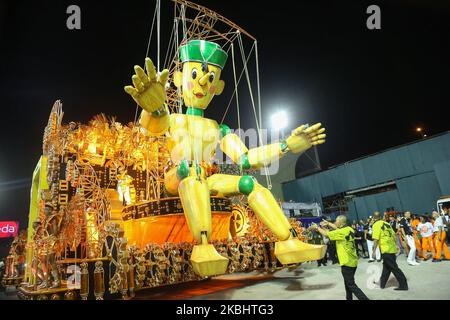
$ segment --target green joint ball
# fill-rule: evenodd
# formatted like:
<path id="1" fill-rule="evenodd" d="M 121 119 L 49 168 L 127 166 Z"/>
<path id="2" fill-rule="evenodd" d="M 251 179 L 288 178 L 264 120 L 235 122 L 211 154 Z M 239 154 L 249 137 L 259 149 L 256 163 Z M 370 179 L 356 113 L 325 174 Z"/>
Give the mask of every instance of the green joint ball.
<path id="1" fill-rule="evenodd" d="M 189 166 L 186 160 L 184 160 L 178 165 L 177 170 L 177 176 L 179 180 L 183 180 L 185 178 L 189 176 Z"/>
<path id="2" fill-rule="evenodd" d="M 239 181 L 239 192 L 240 192 L 245 195 L 249 195 L 254 189 L 255 182 L 252 176 L 243 176 Z"/>
<path id="3" fill-rule="evenodd" d="M 231 133 L 231 131 L 230 127 L 224 124 L 221 124 L 220 126 L 219 124 L 220 134 L 222 138 L 226 136 Z"/>
<path id="4" fill-rule="evenodd" d="M 248 156 L 247 154 L 243 154 L 239 159 L 238 161 L 238 165 L 242 167 L 242 169 L 243 169 L 247 170 L 251 168 L 250 162 L 249 161 Z"/>

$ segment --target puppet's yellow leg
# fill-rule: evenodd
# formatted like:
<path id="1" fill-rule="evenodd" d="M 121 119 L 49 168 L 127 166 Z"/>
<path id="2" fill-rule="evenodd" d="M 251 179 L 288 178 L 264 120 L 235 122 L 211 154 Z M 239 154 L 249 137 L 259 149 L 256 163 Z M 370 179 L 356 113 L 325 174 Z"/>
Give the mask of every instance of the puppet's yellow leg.
<path id="1" fill-rule="evenodd" d="M 313 245 L 305 243 L 299 240 L 295 231 L 291 226 L 283 212 L 270 191 L 257 183 L 253 177 L 247 176 L 235 176 L 229 175 L 217 174 L 208 178 L 208 183 L 211 193 L 226 196 L 240 193 L 248 195 L 248 203 L 251 208 L 268 228 L 281 240 L 275 243 L 275 255 L 282 264 L 291 264 L 322 259 L 326 250 L 326 246 Z"/>
<path id="2" fill-rule="evenodd" d="M 210 194 L 206 180 L 195 175 L 187 176 L 183 179 L 183 174 L 187 175 L 188 170 L 182 168 L 178 170 L 181 181 L 178 187 L 178 190 L 190 231 L 197 243 L 193 248 L 190 260 L 192 264 L 194 272 L 203 277 L 224 274 L 227 268 L 229 260 L 218 253 L 213 245 L 208 243 L 212 228 L 210 200 Z M 182 163 L 180 166 L 186 165 Z"/>

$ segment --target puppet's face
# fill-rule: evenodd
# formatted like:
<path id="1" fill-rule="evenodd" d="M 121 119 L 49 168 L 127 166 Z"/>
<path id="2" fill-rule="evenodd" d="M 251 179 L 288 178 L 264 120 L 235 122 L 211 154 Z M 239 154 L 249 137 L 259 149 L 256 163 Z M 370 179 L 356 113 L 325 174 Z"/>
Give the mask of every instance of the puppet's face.
<path id="1" fill-rule="evenodd" d="M 220 68 L 214 65 L 204 64 L 197 62 L 184 62 L 182 72 L 176 72 L 174 76 L 174 82 L 177 88 L 181 88 L 185 106 L 201 109 L 206 109 L 214 96 L 222 93 L 225 84 L 223 80 L 220 80 L 221 70 Z"/>

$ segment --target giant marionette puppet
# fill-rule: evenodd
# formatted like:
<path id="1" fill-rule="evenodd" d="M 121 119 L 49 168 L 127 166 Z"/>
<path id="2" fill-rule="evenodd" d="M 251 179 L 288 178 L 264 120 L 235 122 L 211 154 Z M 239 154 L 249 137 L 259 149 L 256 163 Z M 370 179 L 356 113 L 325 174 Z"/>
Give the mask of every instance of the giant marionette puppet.
<path id="1" fill-rule="evenodd" d="M 209 241 L 212 227 L 210 195 L 228 196 L 243 194 L 248 196 L 248 204 L 261 220 L 279 239 L 275 246 L 275 255 L 282 264 L 292 264 L 306 261 L 311 250 L 322 250 L 300 241 L 270 191 L 258 183 L 254 177 L 217 174 L 207 177 L 202 164 L 211 163 L 218 143 L 227 156 L 244 169 L 261 168 L 282 157 L 288 152 L 299 153 L 303 152 L 311 147 L 325 142 L 325 129 L 318 124 L 309 127 L 305 125 L 299 127 L 284 141 L 248 150 L 242 141 L 225 125 L 219 125 L 215 120 L 204 118 L 204 111 L 210 104 L 214 96 L 222 93 L 225 83 L 220 78 L 227 59 L 227 54 L 218 44 L 202 40 L 191 40 L 180 47 L 180 57 L 183 65 L 182 72 L 176 71 L 173 80 L 176 87 L 181 90 L 184 103 L 187 108 L 186 114 L 170 113 L 166 104 L 166 85 L 169 75 L 168 69 L 157 73 L 151 60 L 146 57 L 146 71 L 139 66 L 134 66 L 135 73 L 132 77 L 133 86 L 126 86 L 125 91 L 130 94 L 142 109 L 140 124 L 152 136 L 166 135 L 172 162 L 177 165 L 165 173 L 165 186 L 167 191 L 173 195 L 179 195 L 190 230 L 196 242 L 190 259 L 195 272 L 203 277 L 225 273 L 228 263 L 228 259 L 219 254 Z"/>

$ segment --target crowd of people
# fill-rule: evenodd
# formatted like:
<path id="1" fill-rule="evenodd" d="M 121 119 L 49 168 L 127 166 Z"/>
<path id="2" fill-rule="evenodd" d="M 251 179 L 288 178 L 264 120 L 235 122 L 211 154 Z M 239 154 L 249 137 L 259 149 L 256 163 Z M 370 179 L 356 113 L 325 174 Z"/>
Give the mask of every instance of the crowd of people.
<path id="1" fill-rule="evenodd" d="M 416 215 L 409 212 L 400 213 L 386 212 L 382 219 L 389 223 L 396 235 L 398 250 L 397 255 L 404 255 L 407 259 L 408 264 L 412 266 L 420 265 L 419 261 L 425 261 L 430 260 L 434 262 L 439 262 L 443 260 L 450 260 L 450 253 L 447 244 L 449 240 L 446 235 L 450 221 L 448 208 L 445 208 L 441 214 L 434 210 L 431 215 L 426 214 L 422 215 Z M 372 215 L 365 219 L 357 220 L 348 225 L 354 230 L 354 240 L 357 253 L 359 258 L 368 259 L 368 262 L 381 262 L 381 253 L 379 248 L 377 248 L 375 257 L 371 257 L 370 253 L 373 248 L 373 239 L 372 237 L 374 220 Z M 334 242 L 323 236 L 318 233 L 311 233 L 311 242 L 318 244 L 327 244 L 327 253 L 324 258 L 317 262 L 319 266 L 338 263 L 335 244 Z"/>
<path id="2" fill-rule="evenodd" d="M 309 229 L 312 233 L 311 242 L 327 244 L 327 252 L 324 258 L 317 262 L 319 266 L 327 264 L 330 259 L 333 264 L 339 263 L 343 275 L 347 299 L 351 300 L 354 294 L 360 300 L 368 298 L 356 284 L 354 278 L 359 258 L 366 258 L 370 262 L 383 262 L 383 269 L 378 284 L 380 288 L 384 289 L 391 272 L 400 284 L 395 290 L 408 290 L 407 279 L 397 264 L 397 257 L 403 253 L 409 266 L 420 266 L 419 261 L 425 261 L 440 262 L 444 260 L 450 260 L 450 253 L 448 247 L 446 233 L 450 227 L 449 207 L 444 207 L 441 213 L 433 211 L 431 216 L 427 214 L 420 216 L 407 212 L 401 213 L 387 212 L 383 215 L 376 211 L 367 220 L 348 222 L 345 215 L 338 216 L 334 223 L 324 220 L 318 225 L 312 225 Z"/>

